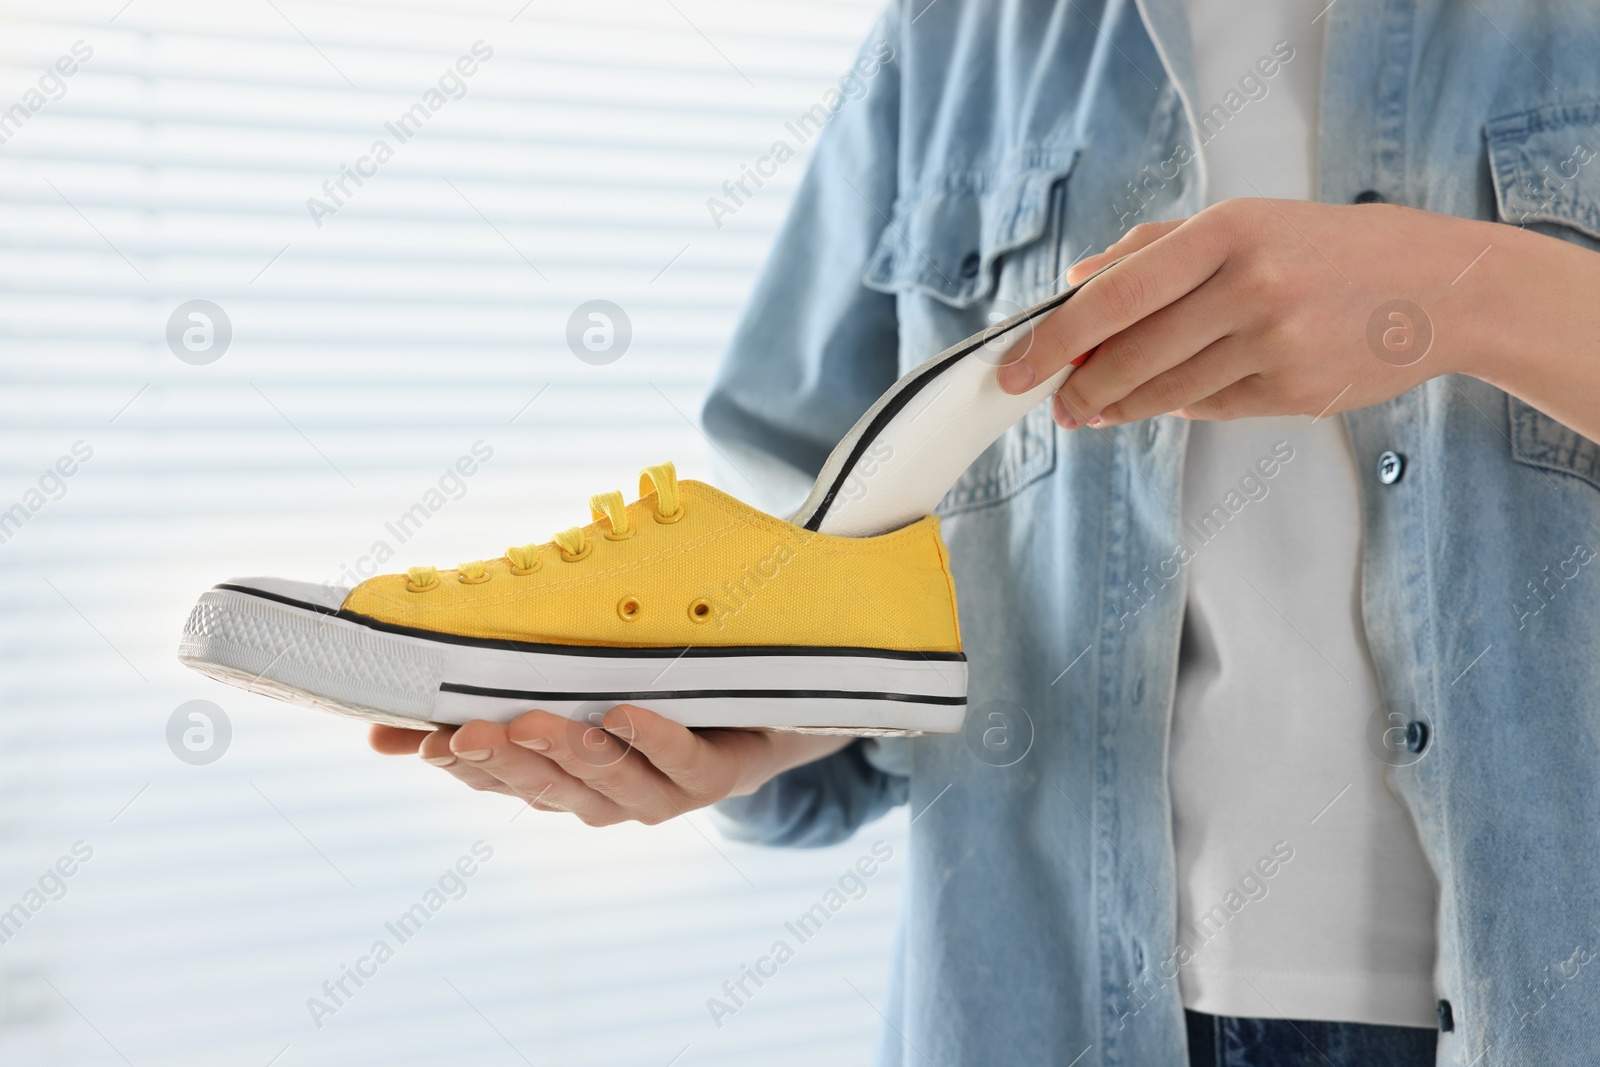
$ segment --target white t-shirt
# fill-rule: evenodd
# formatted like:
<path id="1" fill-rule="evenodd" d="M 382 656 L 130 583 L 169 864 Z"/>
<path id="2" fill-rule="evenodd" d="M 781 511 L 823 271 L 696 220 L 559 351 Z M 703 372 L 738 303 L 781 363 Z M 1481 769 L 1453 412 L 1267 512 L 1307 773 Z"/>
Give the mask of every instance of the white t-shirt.
<path id="1" fill-rule="evenodd" d="M 1168 762 L 1179 892 L 1179 941 L 1195 954 L 1179 971 L 1185 1006 L 1217 1015 L 1300 1018 L 1435 1027 L 1433 978 L 1437 887 L 1409 816 L 1385 783 L 1386 763 L 1367 745 L 1368 725 L 1381 703 L 1361 615 L 1361 478 L 1376 475 L 1357 467 L 1341 419 L 1267 418 L 1192 425 L 1181 500 L 1190 583 Z M 1188 0 L 1197 62 L 1199 98 L 1191 103 L 1206 126 L 1201 147 L 1209 174 L 1209 202 L 1252 196 L 1314 200 L 1322 43 L 1325 0 Z"/>

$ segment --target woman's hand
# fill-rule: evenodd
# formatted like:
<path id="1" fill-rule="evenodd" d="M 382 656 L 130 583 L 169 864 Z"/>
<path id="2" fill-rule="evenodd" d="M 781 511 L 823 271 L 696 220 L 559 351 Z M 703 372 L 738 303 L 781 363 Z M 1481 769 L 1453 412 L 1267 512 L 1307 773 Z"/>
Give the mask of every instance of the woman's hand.
<path id="1" fill-rule="evenodd" d="M 417 754 L 474 788 L 517 796 L 539 810 L 571 812 L 588 825 L 602 826 L 630 820 L 652 825 L 729 797 L 749 794 L 780 772 L 838 751 L 853 738 L 727 729 L 693 731 L 652 712 L 626 704 L 611 708 L 598 726 L 542 711 L 531 711 L 505 725 L 480 720 L 427 732 L 374 725 L 369 741 L 374 749 L 385 754 Z"/>
<path id="2" fill-rule="evenodd" d="M 1188 219 L 1137 226 L 1114 246 L 1077 264 L 1067 278 L 1073 282 L 1124 256 L 1042 324 L 1026 355 L 1002 368 L 998 382 L 1009 392 L 1021 392 L 1087 352 L 1089 358 L 1065 381 L 1054 402 L 1054 418 L 1065 427 L 1114 425 L 1170 412 L 1200 420 L 1294 414 L 1319 416 L 1380 403 L 1442 373 L 1478 373 L 1493 355 L 1486 341 L 1515 317 L 1496 282 L 1510 243 L 1533 236 L 1506 226 L 1388 205 L 1337 206 L 1298 201 L 1243 199 L 1220 203 Z"/>

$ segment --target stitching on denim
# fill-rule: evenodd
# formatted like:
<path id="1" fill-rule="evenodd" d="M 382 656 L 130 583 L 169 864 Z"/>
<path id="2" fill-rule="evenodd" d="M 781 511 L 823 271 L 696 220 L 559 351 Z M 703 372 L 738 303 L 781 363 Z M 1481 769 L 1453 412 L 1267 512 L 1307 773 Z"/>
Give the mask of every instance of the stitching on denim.
<path id="1" fill-rule="evenodd" d="M 1522 223 L 1536 221 L 1570 226 L 1600 240 L 1600 202 L 1591 190 L 1595 180 L 1579 181 L 1580 174 L 1549 199 L 1530 198 L 1523 190 L 1536 187 L 1536 158 L 1554 161 L 1559 152 L 1528 144 L 1535 135 L 1555 133 L 1573 127 L 1593 128 L 1600 119 L 1600 100 L 1553 104 L 1488 120 L 1484 129 L 1501 218 Z"/>
<path id="2" fill-rule="evenodd" d="M 1070 178 L 1080 152 L 1073 150 L 1038 152 L 1026 159 L 1031 165 L 945 176 L 944 186 L 919 193 L 902 192 L 893 204 L 890 221 L 881 235 L 862 278 L 864 284 L 877 291 L 892 292 L 907 288 L 920 289 L 946 302 L 970 303 L 992 291 L 996 280 L 994 266 L 1004 255 L 1047 239 L 1052 195 L 1057 184 Z M 959 260 L 974 250 L 964 245 L 958 248 L 943 234 L 932 234 L 936 240 L 923 240 L 916 222 L 920 209 L 940 201 L 955 201 L 954 211 L 977 232 L 978 271 L 970 278 L 960 277 Z M 1015 197 L 998 207 L 993 223 L 984 227 L 982 199 L 1015 185 Z"/>
<path id="3" fill-rule="evenodd" d="M 1567 474 L 1580 479 L 1600 489 L 1600 446 L 1513 396 L 1507 393 L 1507 405 L 1513 459 L 1526 465 Z"/>

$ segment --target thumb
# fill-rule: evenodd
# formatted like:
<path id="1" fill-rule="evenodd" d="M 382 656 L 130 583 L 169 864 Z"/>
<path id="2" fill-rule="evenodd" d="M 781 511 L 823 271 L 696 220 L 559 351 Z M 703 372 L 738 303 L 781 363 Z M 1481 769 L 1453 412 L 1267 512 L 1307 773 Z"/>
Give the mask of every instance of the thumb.
<path id="1" fill-rule="evenodd" d="M 673 781 L 694 770 L 702 755 L 702 739 L 682 725 L 659 714 L 638 706 L 622 704 L 611 708 L 601 720 L 605 730 L 627 742 L 663 774 Z"/>

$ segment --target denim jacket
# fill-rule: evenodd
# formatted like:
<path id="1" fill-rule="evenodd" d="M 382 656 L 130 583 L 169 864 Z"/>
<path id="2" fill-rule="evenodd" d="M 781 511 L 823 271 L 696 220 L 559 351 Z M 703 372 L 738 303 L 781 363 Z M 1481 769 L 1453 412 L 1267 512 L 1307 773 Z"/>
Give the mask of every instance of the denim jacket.
<path id="1" fill-rule="evenodd" d="M 1173 564 L 1188 423 L 1169 416 L 1098 432 L 1058 430 L 1040 407 L 978 458 L 942 504 L 970 666 L 969 728 L 960 735 L 860 742 L 718 807 L 725 831 L 745 840 L 798 847 L 836 842 L 898 803 L 916 815 L 880 1063 L 1176 1067 L 1187 1063 L 1175 947 L 1175 881 L 1166 758 L 1185 593 Z M 1343 418 L 1362 476 L 1362 611 L 1383 698 L 1367 726 L 1371 749 L 1414 821 L 1443 893 L 1438 918 L 1439 1065 L 1600 1064 L 1600 445 L 1481 380 L 1448 375 Z M 862 53 L 867 92 L 838 100 L 704 410 L 705 425 L 732 464 L 787 505 L 797 502 L 834 443 L 903 369 L 1062 286 L 1066 267 L 1138 222 L 1191 215 L 1205 204 L 1197 122 L 1226 120 L 1196 94 L 1195 64 L 1182 0 L 913 0 L 888 11 Z M 1524 225 L 1600 252 L 1600 5 L 1580 0 L 1339 0 L 1328 8 L 1317 186 L 1325 203 L 1389 201 L 1443 213 Z"/>

